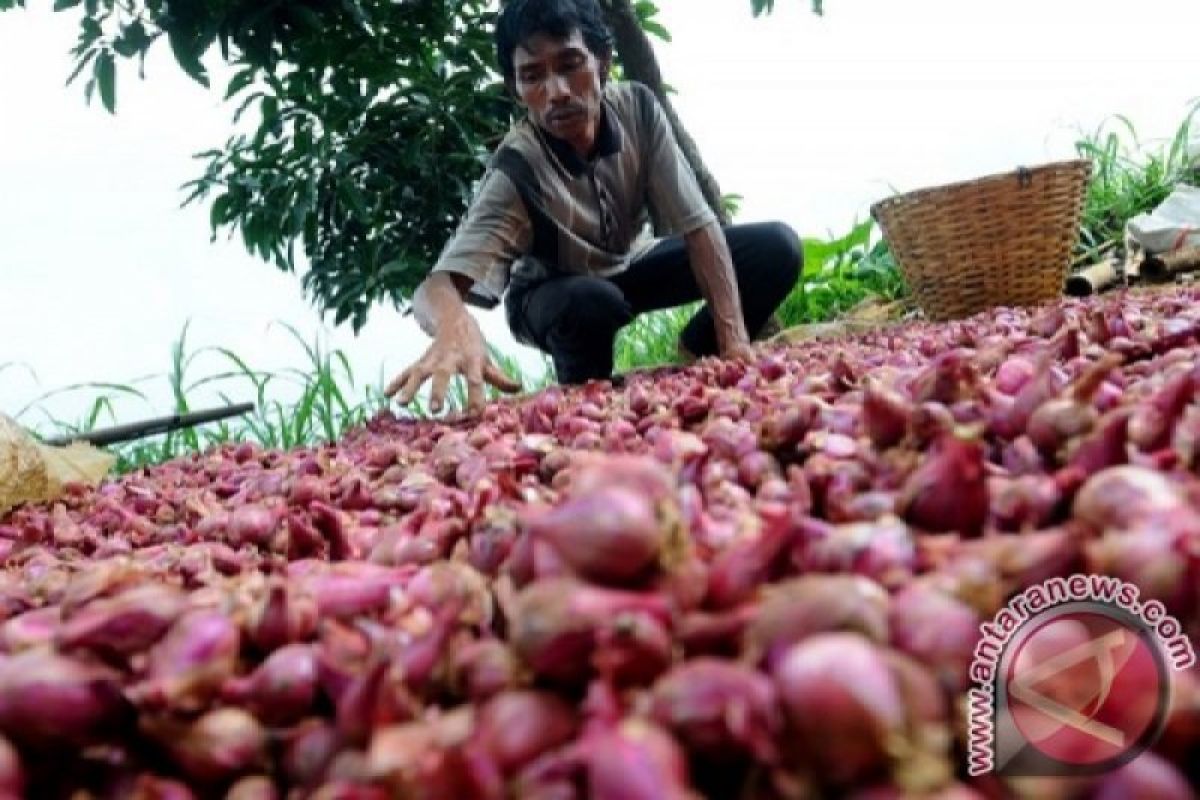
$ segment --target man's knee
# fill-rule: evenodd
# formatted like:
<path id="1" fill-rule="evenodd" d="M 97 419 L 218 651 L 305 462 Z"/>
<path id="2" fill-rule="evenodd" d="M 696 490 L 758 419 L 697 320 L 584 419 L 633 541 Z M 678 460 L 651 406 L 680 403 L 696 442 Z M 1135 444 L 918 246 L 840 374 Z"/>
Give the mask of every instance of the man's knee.
<path id="1" fill-rule="evenodd" d="M 740 283 L 771 294 L 786 293 L 794 286 L 801 272 L 803 255 L 800 238 L 790 226 L 780 221 L 747 224 L 731 229 L 727 235 L 731 238 L 731 249 L 735 254 L 735 261 Z"/>
<path id="2" fill-rule="evenodd" d="M 582 276 L 571 281 L 564 305 L 555 326 L 558 335 L 569 339 L 613 336 L 622 327 L 633 319 L 632 308 L 619 288 L 606 279 Z"/>
<path id="3" fill-rule="evenodd" d="M 776 221 L 763 224 L 762 246 L 767 254 L 766 261 L 773 276 L 777 276 L 780 282 L 790 289 L 798 280 L 803 264 L 803 250 L 800 238 L 796 231 L 784 222 Z"/>

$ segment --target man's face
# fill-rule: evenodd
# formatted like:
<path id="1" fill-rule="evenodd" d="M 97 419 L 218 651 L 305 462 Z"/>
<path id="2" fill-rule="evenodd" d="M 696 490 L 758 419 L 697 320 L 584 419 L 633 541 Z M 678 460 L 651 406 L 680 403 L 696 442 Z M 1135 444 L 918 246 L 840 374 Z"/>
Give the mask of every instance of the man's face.
<path id="1" fill-rule="evenodd" d="M 580 31 L 576 30 L 566 39 L 558 39 L 542 34 L 536 34 L 514 50 L 515 91 L 522 105 L 526 107 L 535 123 L 553 135 L 566 141 L 585 159 L 590 153 L 596 137 L 600 115 L 603 86 L 602 76 L 607 74 L 608 62 L 597 58 L 586 46 Z"/>

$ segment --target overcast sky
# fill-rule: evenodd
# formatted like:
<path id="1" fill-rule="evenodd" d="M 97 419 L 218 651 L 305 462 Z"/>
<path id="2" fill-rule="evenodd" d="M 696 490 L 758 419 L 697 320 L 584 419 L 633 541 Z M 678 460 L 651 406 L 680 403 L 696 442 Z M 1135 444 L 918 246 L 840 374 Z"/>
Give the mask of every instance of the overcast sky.
<path id="1" fill-rule="evenodd" d="M 725 191 L 745 196 L 740 222 L 782 218 L 807 237 L 844 232 L 874 201 L 891 193 L 1073 156 L 1075 139 L 1116 113 L 1130 117 L 1146 140 L 1171 135 L 1200 91 L 1199 2 L 1180 0 L 827 0 L 824 18 L 808 13 L 808 0 L 777 0 L 774 16 L 753 18 L 747 0 L 660 0 L 661 18 L 674 40 L 657 48 L 665 76 L 678 91 L 677 108 Z M 232 108 L 220 102 L 221 79 L 211 93 L 182 76 L 163 47 L 150 59 L 144 83 L 127 64 L 119 73 L 117 116 L 83 102 L 82 82 L 64 87 L 78 15 L 35 8 L 0 13 L 0 364 L 19 364 L 0 372 L 0 410 L 12 414 L 46 391 L 88 380 L 125 383 L 169 369 L 171 345 L 190 318 L 190 347 L 227 347 L 258 368 L 304 367 L 306 356 L 280 323 L 285 321 L 346 351 L 362 380 L 376 382 L 399 371 L 428 345 L 417 326 L 381 308 L 359 336 L 324 326 L 300 294 L 299 281 L 247 255 L 237 240 L 209 242 L 206 206 L 179 209 L 181 185 L 199 172 L 191 154 L 223 143 Z M 541 357 L 513 343 L 498 312 L 479 315 L 488 337 L 536 371 Z M 168 411 L 170 402 L 162 379 L 141 383 L 152 399 L 123 411 L 131 419 Z M 91 393 L 62 396 L 47 406 L 56 417 L 74 417 Z M 206 354 L 193 365 L 194 379 L 228 367 L 219 358 Z"/>

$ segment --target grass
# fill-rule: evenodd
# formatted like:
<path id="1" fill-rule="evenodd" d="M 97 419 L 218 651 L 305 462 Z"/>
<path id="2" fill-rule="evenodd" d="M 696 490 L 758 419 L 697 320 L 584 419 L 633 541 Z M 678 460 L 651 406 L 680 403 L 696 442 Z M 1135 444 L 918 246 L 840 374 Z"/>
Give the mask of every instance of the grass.
<path id="1" fill-rule="evenodd" d="M 833 320 L 871 296 L 888 301 L 904 296 L 906 290 L 901 274 L 886 242 L 877 236 L 877 227 L 872 219 L 854 224 L 848 233 L 826 239 L 808 238 L 803 239 L 804 263 L 799 282 L 776 312 L 784 327 Z"/>
<path id="2" fill-rule="evenodd" d="M 141 400 L 150 409 L 149 395 L 153 382 L 164 383 L 173 405 L 168 413 L 184 414 L 196 410 L 195 401 L 207 389 L 206 406 L 253 400 L 255 412 L 236 418 L 149 437 L 110 448 L 118 457 L 116 471 L 121 473 L 206 449 L 220 443 L 250 440 L 270 448 L 289 448 L 337 439 L 349 428 L 364 422 L 387 405 L 380 384 L 360 386 L 344 352 L 326 348 L 319 339 L 307 342 L 293 326 L 284 326 L 305 355 L 306 365 L 277 372 L 255 369 L 226 347 L 189 348 L 187 324 L 170 349 L 170 366 L 165 374 L 145 377 L 125 384 L 91 382 L 71 385 L 41 395 L 16 414 L 19 421 L 38 411 L 45 424 L 29 426 L 43 437 L 76 435 L 129 420 L 118 418 L 116 408 L 118 401 Z M 50 399 L 86 391 L 92 396 L 85 413 L 75 420 L 57 419 L 44 410 Z M 202 358 L 210 365 L 215 357 L 217 369 L 196 377 L 197 364 Z M 418 398 L 408 409 L 417 416 L 427 413 Z M 163 408 L 153 408 L 138 416 L 146 418 L 164 416 Z"/>
<path id="3" fill-rule="evenodd" d="M 93 382 L 74 384 L 41 394 L 17 413 L 16 418 L 41 437 L 77 435 L 131 420 L 118 417 L 118 405 L 123 401 L 141 401 L 148 409 L 139 418 L 159 417 L 167 413 L 184 414 L 198 410 L 199 397 L 206 392 L 205 406 L 253 401 L 256 409 L 245 416 L 149 437 L 110 448 L 117 456 L 116 472 L 123 473 L 230 442 L 253 441 L 264 447 L 287 449 L 339 439 L 348 429 L 362 424 L 387 407 L 420 418 L 430 417 L 425 396 L 421 394 L 402 410 L 382 394 L 386 382 L 382 374 L 373 382 L 363 382 L 355 375 L 345 351 L 326 347 L 319 337 L 307 341 L 294 326 L 280 323 L 303 355 L 302 365 L 274 372 L 255 368 L 230 349 L 214 346 L 191 348 L 188 338 L 190 325 L 186 324 L 171 346 L 168 372 L 137 379 L 126 384 Z M 536 391 L 552 382 L 548 368 L 536 377 L 523 373 L 517 360 L 488 345 L 493 359 L 501 369 L 521 382 L 524 392 Z M 90 396 L 86 411 L 73 421 L 56 418 L 46 410 L 47 402 L 56 398 L 83 392 Z M 460 411 L 466 404 L 465 382 L 456 378 L 449 387 L 446 402 L 447 411 Z M 173 406 L 167 411 L 150 405 L 149 396 L 154 383 L 164 384 Z M 25 365 L 0 363 L 0 373 Z M 486 394 L 490 401 L 500 394 L 489 385 Z M 209 364 L 209 371 L 197 375 L 200 365 Z M 42 424 L 29 424 L 35 414 Z"/>
<path id="4" fill-rule="evenodd" d="M 308 361 L 308 369 L 292 368 L 276 373 L 254 370 L 235 353 L 225 348 L 212 348 L 213 352 L 225 357 L 233 371 L 216 376 L 219 381 L 239 377 L 252 388 L 257 411 L 246 418 L 246 433 L 264 446 L 285 448 L 337 439 L 347 428 L 361 424 L 388 404 L 380 388 L 367 385 L 360 399 L 350 394 L 356 387 L 356 380 L 346 354 L 338 349 L 326 350 L 319 339 L 309 342 L 292 326 L 284 324 L 285 328 L 302 349 Z M 272 383 L 290 384 L 298 392 L 299 400 L 287 405 L 269 393 Z M 221 397 L 232 402 L 223 391 Z"/>
<path id="5" fill-rule="evenodd" d="M 1193 130 L 1193 121 L 1200 109 L 1200 101 L 1195 101 L 1170 140 L 1156 149 L 1146 148 L 1133 122 L 1124 116 L 1114 116 L 1095 131 L 1081 136 L 1075 145 L 1078 155 L 1093 160 L 1094 170 L 1082 217 L 1080 239 L 1073 258 L 1077 265 L 1084 266 L 1094 262 L 1105 250 L 1123 245 L 1126 221 L 1139 214 L 1151 210 L 1167 198 L 1176 185 L 1182 182 L 1194 183 L 1200 180 L 1200 160 L 1187 153 Z"/>
<path id="6" fill-rule="evenodd" d="M 680 307 L 642 314 L 619 332 L 614 348 L 614 369 L 618 374 L 641 368 L 681 363 L 677 349 L 678 337 L 687 323 L 700 307 L 699 301 Z"/>

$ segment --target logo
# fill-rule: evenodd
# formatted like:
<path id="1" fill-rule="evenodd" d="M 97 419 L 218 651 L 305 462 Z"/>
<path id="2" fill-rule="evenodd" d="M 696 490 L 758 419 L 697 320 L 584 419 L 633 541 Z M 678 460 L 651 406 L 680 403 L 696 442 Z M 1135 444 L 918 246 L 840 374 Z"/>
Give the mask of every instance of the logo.
<path id="1" fill-rule="evenodd" d="M 1149 748 L 1162 732 L 1170 702 L 1172 671 L 1189 667 L 1196 661 L 1192 645 L 1179 624 L 1158 601 L 1139 602 L 1139 587 L 1108 576 L 1078 575 L 1048 580 L 1017 595 L 991 621 L 983 624 L 971 667 L 973 686 L 969 692 L 969 771 L 973 776 L 993 772 L 1008 776 L 1073 776 L 1098 774 L 1118 768 Z"/>

